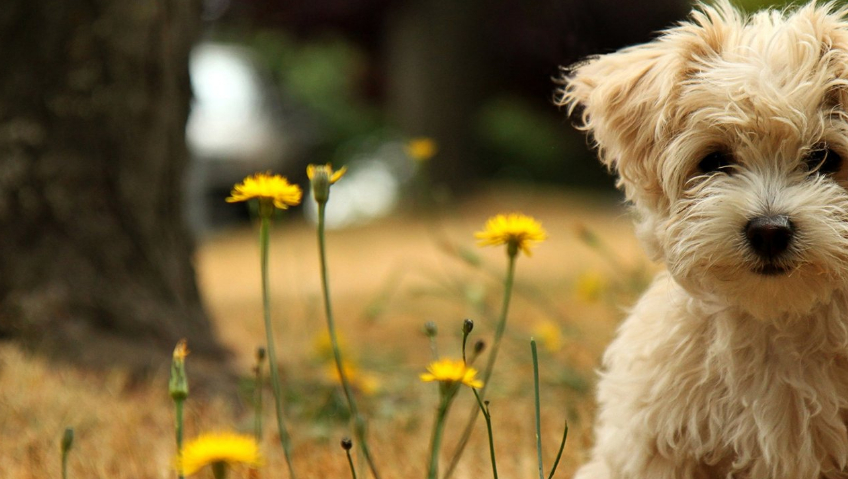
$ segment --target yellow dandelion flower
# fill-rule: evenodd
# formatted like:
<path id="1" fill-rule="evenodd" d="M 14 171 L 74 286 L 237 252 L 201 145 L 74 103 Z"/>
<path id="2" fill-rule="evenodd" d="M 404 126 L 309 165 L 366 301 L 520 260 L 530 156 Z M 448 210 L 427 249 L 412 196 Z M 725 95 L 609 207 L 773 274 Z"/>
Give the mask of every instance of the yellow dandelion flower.
<path id="1" fill-rule="evenodd" d="M 324 329 L 319 333 L 315 335 L 312 341 L 313 356 L 322 361 L 334 361 L 334 355 L 331 336 L 328 330 Z M 339 333 L 335 336 L 340 350 L 343 355 L 347 356 L 349 350 L 348 343 L 345 336 Z"/>
<path id="2" fill-rule="evenodd" d="M 300 203 L 302 196 L 302 192 L 299 186 L 290 184 L 286 178 L 279 175 L 273 175 L 269 172 L 265 173 L 257 173 L 244 179 L 242 183 L 235 185 L 231 192 L 231 196 L 226 198 L 227 203 L 247 201 L 253 199 L 265 200 L 273 203 L 274 207 L 281 209 L 286 209 L 290 206 L 294 206 Z"/>
<path id="3" fill-rule="evenodd" d="M 447 385 L 452 385 L 458 383 L 464 384 L 470 387 L 479 389 L 483 387 L 483 382 L 475 377 L 477 373 L 476 369 L 472 367 L 468 367 L 463 360 L 442 359 L 430 363 L 427 368 L 427 373 L 420 374 L 421 381 L 426 382 L 437 381 Z"/>
<path id="4" fill-rule="evenodd" d="M 533 329 L 533 334 L 548 351 L 553 353 L 559 351 L 562 347 L 562 332 L 559 326 L 552 321 L 547 321 L 539 322 Z"/>
<path id="5" fill-rule="evenodd" d="M 519 250 L 524 252 L 527 256 L 531 256 L 530 246 L 535 242 L 540 242 L 547 239 L 547 234 L 539 222 L 531 217 L 518 213 L 500 214 L 488 220 L 483 231 L 474 234 L 478 241 L 478 246 L 488 246 L 506 244 L 511 255 L 516 254 Z"/>
<path id="6" fill-rule="evenodd" d="M 188 476 L 194 474 L 206 466 L 218 463 L 223 463 L 230 465 L 244 464 L 251 468 L 256 468 L 262 465 L 262 458 L 259 452 L 259 447 L 255 439 L 251 436 L 225 432 L 204 434 L 185 444 L 180 455 L 177 459 L 177 470 L 181 475 Z"/>
<path id="7" fill-rule="evenodd" d="M 598 301 L 607 288 L 607 282 L 604 276 L 596 272 L 586 272 L 577 279 L 576 286 L 576 296 L 587 303 L 592 303 Z"/>
<path id="8" fill-rule="evenodd" d="M 405 151 L 408 156 L 417 161 L 426 161 L 432 158 L 437 153 L 438 149 L 436 142 L 432 139 L 428 137 L 417 137 L 419 138 L 414 138 L 407 142 L 405 146 Z"/>
<path id="9" fill-rule="evenodd" d="M 351 386 L 366 395 L 373 395 L 380 389 L 380 381 L 373 375 L 363 371 L 354 364 L 347 362 L 343 362 L 342 365 L 346 379 Z M 328 364 L 326 367 L 326 376 L 332 381 L 337 384 L 341 384 L 341 378 L 339 374 L 338 369 L 335 364 Z"/>

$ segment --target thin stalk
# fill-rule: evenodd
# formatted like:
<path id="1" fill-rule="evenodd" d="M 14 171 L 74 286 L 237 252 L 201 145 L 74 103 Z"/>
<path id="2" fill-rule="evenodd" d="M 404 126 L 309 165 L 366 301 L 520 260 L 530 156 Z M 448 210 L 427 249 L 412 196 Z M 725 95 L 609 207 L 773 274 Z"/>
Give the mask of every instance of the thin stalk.
<path id="1" fill-rule="evenodd" d="M 435 420 L 431 440 L 431 449 L 430 460 L 428 468 L 428 479 L 436 479 L 438 475 L 438 465 L 439 455 L 444 428 L 445 421 L 452 397 L 452 393 L 443 391 L 440 395 L 442 396 Z"/>
<path id="2" fill-rule="evenodd" d="M 432 358 L 436 361 L 439 357 L 438 348 L 435 337 L 432 335 L 428 335 L 428 340 Z"/>
<path id="3" fill-rule="evenodd" d="M 565 422 L 564 431 L 560 446 L 556 457 L 549 475 L 547 479 L 552 479 L 559 463 L 565 446 L 568 434 L 568 424 L 567 419 Z"/>
<path id="4" fill-rule="evenodd" d="M 64 431 L 60 444 L 61 455 L 61 459 L 62 479 L 67 479 L 67 466 L 68 456 L 73 444 L 74 436 L 74 432 L 73 428 L 68 427 Z"/>
<path id="5" fill-rule="evenodd" d="M 352 479 L 357 479 L 357 476 L 354 464 L 349 450 L 346 451 L 346 454 L 347 458 L 350 469 L 352 475 Z"/>
<path id="6" fill-rule="evenodd" d="M 68 455 L 67 451 L 63 451 L 62 453 L 61 460 L 61 465 L 62 479 L 66 479 L 68 478 L 67 471 L 67 465 Z M 181 478 L 182 479 L 182 476 L 180 476 Z"/>
<path id="7" fill-rule="evenodd" d="M 486 364 L 482 378 L 484 385 L 481 391 L 481 397 L 485 397 L 485 393 L 492 373 L 501 341 L 506 328 L 506 324 L 514 280 L 516 257 L 516 253 L 508 256 L 508 267 L 505 280 L 504 294 L 500 316 L 498 321 L 491 351 Z"/>
<path id="8" fill-rule="evenodd" d="M 544 479 L 542 455 L 541 432 L 540 403 L 539 373 L 537 348 L 535 340 L 531 338 L 531 346 L 533 367 L 534 379 L 535 410 L 536 440 L 539 479 Z"/>
<path id="9" fill-rule="evenodd" d="M 216 479 L 226 479 L 227 473 L 227 464 L 221 461 L 217 461 L 210 464 L 213 472 L 213 477 Z"/>
<path id="10" fill-rule="evenodd" d="M 257 443 L 260 443 L 262 436 L 262 429 L 263 392 L 262 361 L 257 361 L 255 378 L 254 401 L 254 435 Z"/>
<path id="11" fill-rule="evenodd" d="M 474 394 L 480 409 L 484 416 L 486 422 L 488 435 L 490 454 L 494 479 L 498 479 L 494 446 L 492 425 L 491 422 L 491 416 L 489 411 L 482 401 L 476 389 L 473 389 Z"/>
<path id="12" fill-rule="evenodd" d="M 282 393 L 274 344 L 270 314 L 270 303 L 268 282 L 268 265 L 270 218 L 270 213 L 262 212 L 264 206 L 260 204 L 261 223 L 260 228 L 260 248 L 263 306 L 265 328 L 269 365 L 275 402 L 276 417 L 281 445 L 283 449 L 291 479 L 296 478 L 291 458 L 290 437 L 284 423 L 284 413 L 282 405 Z"/>
<path id="13" fill-rule="evenodd" d="M 466 347 L 468 335 L 468 333 L 464 332 L 463 331 L 462 344 L 462 357 L 463 363 L 467 365 L 468 363 L 466 356 Z"/>
<path id="14" fill-rule="evenodd" d="M 175 409 L 175 438 L 178 455 L 182 456 L 183 432 L 183 425 L 184 421 L 183 416 L 183 412 L 184 400 L 180 399 L 174 399 Z M 178 475 L 179 479 L 184 479 L 181 466 Z"/>
<path id="15" fill-rule="evenodd" d="M 326 203 L 318 202 L 318 223 L 317 227 L 323 299 L 333 354 L 343 391 L 347 401 L 351 415 L 354 421 L 354 432 L 361 451 L 374 477 L 381 479 L 372 457 L 367 443 L 366 424 L 359 411 L 346 374 L 344 370 L 341 353 L 338 343 L 330 296 L 326 257 L 325 230 L 325 211 Z"/>
<path id="16" fill-rule="evenodd" d="M 513 287 L 517 254 L 517 248 L 510 246 L 508 250 L 508 265 L 504 285 L 504 294 L 500 316 L 497 324 L 492 347 L 482 377 L 484 385 L 480 392 L 481 399 L 485 399 L 485 392 L 488 387 L 503 335 L 505 331 L 511 295 Z M 473 430 L 473 425 L 481 409 L 474 407 L 465 426 L 461 437 L 443 478 L 448 479 L 453 472 L 467 444 Z"/>

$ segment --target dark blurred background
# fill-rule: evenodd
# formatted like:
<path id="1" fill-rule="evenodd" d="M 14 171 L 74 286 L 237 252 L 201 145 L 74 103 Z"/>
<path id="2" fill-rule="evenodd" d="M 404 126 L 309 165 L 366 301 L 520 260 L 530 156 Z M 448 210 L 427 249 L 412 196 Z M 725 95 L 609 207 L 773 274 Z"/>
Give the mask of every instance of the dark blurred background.
<path id="1" fill-rule="evenodd" d="M 552 100 L 561 68 L 587 56 L 646 41 L 684 17 L 691 7 L 685 0 L 285 0 L 88 0 L 6 0 L 0 12 L 0 282 L 0 338 L 31 338 L 48 349 L 51 335 L 68 355 L 79 358 L 87 349 L 70 347 L 74 338 L 130 340 L 114 349 L 118 358 L 132 357 L 125 347 L 150 343 L 167 352 L 179 338 L 189 335 L 197 353 L 220 351 L 198 294 L 191 257 L 195 241 L 247 217 L 244 206 L 223 203 L 232 185 L 253 172 L 271 170 L 304 186 L 307 163 L 347 166 L 350 173 L 335 187 L 328 215 L 329 227 L 347 226 L 387 214 L 426 189 L 429 206 L 447 208 L 447 199 L 472 193 L 481 185 L 500 180 L 611 192 L 613 182 Z M 412 161 L 403 147 L 419 136 L 431 139 L 438 149 L 427 161 Z M 738 1 L 752 11 L 764 2 Z"/>
<path id="2" fill-rule="evenodd" d="M 613 0 L 463 1 L 342 0 L 277 2 L 269 0 L 209 0 L 204 3 L 205 34 L 192 53 L 192 81 L 196 97 L 187 129 L 189 144 L 204 183 L 195 187 L 217 198 L 244 173 L 268 168 L 299 180 L 307 162 L 350 166 L 352 174 L 366 169 L 383 171 L 382 186 L 363 183 L 360 189 L 400 189 L 413 173 L 403 155 L 403 143 L 413 137 L 429 137 L 437 143 L 438 153 L 428 164 L 431 183 L 450 193 L 470 193 L 482 179 L 553 183 L 584 188 L 609 187 L 611 181 L 586 148 L 585 138 L 574 130 L 552 101 L 560 66 L 566 66 L 581 58 L 647 40 L 656 31 L 684 17 L 689 7 L 681 0 L 626 2 Z M 216 167 L 233 170 L 241 154 L 246 165 L 238 173 L 210 172 Z M 214 222 L 227 211 L 224 204 L 209 220 Z M 231 138 L 209 134 L 212 130 L 226 131 Z M 248 119 L 257 125 L 243 124 L 240 132 L 236 123 Z M 197 210 L 190 215 L 196 223 L 203 215 Z M 258 137 L 247 146 L 248 132 Z M 199 201 L 193 204 L 209 208 L 209 201 Z"/>
<path id="3" fill-rule="evenodd" d="M 383 192 L 375 196 L 390 203 L 413 173 L 403 161 L 401 144 L 412 137 L 430 137 L 439 147 L 428 169 L 433 184 L 450 193 L 470 192 L 482 180 L 537 182 L 587 189 L 611 189 L 612 181 L 587 149 L 585 139 L 551 101 L 560 69 L 587 56 L 650 40 L 656 32 L 686 17 L 691 5 L 686 0 L 654 0 L 635 2 L 616 0 L 463 0 L 317 0 L 280 2 L 272 0 L 206 0 L 203 5 L 203 35 L 192 53 L 191 72 L 195 98 L 187 132 L 194 164 L 189 217 L 195 231 L 205 231 L 234 211 L 218 201 L 232 183 L 251 171 L 270 169 L 301 181 L 306 163 L 347 165 L 378 184 L 362 183 L 356 188 Z M 752 11 L 769 2 L 739 1 Z"/>

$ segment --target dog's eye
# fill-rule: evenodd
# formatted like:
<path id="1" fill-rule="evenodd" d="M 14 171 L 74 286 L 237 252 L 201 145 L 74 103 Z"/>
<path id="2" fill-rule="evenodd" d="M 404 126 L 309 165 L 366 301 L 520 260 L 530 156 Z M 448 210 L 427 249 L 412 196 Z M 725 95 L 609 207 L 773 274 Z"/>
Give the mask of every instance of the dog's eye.
<path id="1" fill-rule="evenodd" d="M 804 160 L 809 170 L 824 175 L 833 174 L 841 168 L 843 161 L 840 155 L 825 145 L 820 145 L 811 151 Z"/>
<path id="2" fill-rule="evenodd" d="M 730 175 L 732 165 L 734 164 L 733 156 L 726 152 L 720 151 L 716 151 L 710 153 L 701 159 L 698 165 L 699 171 L 703 173 L 709 173 L 724 172 Z"/>

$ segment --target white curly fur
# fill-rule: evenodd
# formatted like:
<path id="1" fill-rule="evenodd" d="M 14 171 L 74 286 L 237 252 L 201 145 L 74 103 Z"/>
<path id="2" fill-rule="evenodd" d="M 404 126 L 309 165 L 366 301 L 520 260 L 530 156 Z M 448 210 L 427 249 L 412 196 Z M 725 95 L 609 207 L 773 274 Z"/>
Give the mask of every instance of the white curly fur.
<path id="1" fill-rule="evenodd" d="M 602 162 L 614 171 L 636 215 L 637 233 L 651 255 L 668 266 L 630 313 L 605 355 L 598 390 L 599 412 L 591 461 L 579 470 L 576 479 L 791 479 L 848 478 L 848 163 L 848 9 L 812 3 L 793 10 L 763 12 L 747 17 L 722 0 L 713 6 L 699 5 L 688 21 L 662 33 L 655 41 L 588 60 L 565 71 L 558 100 L 570 113 L 578 111 L 582 129 L 590 132 Z M 743 231 L 751 218 L 781 214 L 791 219 L 795 232 L 787 251 L 771 262 L 785 273 L 763 275 L 764 259 L 753 252 Z M 841 170 L 825 176 L 803 160 L 823 144 L 846 160 Z M 725 172 L 703 173 L 698 162 L 713 151 L 724 151 L 734 161 Z"/>

